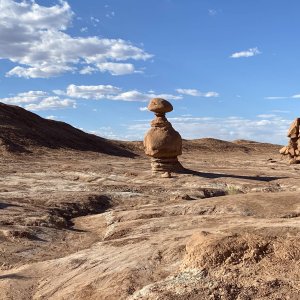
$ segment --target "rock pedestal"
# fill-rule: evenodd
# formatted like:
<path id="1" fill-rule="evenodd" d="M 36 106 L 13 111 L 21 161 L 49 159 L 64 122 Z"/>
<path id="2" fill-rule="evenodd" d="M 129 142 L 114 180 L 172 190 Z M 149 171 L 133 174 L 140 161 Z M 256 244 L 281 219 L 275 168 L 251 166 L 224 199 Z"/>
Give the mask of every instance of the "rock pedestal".
<path id="1" fill-rule="evenodd" d="M 289 128 L 288 135 L 286 135 L 290 138 L 288 146 L 283 147 L 280 151 L 281 154 L 284 155 L 288 156 L 290 158 L 289 163 L 291 164 L 295 164 L 300 163 L 300 118 L 296 118 Z"/>
<path id="2" fill-rule="evenodd" d="M 173 110 L 173 106 L 167 101 L 163 99 L 157 98 L 153 98 L 150 102 L 147 109 L 155 113 L 156 117 L 151 123 L 151 129 L 147 133 L 144 139 L 144 147 L 146 155 L 151 156 L 151 165 L 153 173 L 177 172 L 184 169 L 179 162 L 177 156 L 182 155 L 182 140 L 180 134 L 176 131 L 175 131 L 170 122 L 166 119 L 165 114 Z"/>

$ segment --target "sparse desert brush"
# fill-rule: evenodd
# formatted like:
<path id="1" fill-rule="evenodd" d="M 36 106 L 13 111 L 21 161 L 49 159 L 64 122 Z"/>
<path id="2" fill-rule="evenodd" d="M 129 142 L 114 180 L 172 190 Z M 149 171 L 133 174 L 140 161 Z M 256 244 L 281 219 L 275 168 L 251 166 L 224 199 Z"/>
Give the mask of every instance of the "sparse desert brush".
<path id="1" fill-rule="evenodd" d="M 229 195 L 234 195 L 243 193 L 239 188 L 233 185 L 228 185 L 226 188 L 226 194 Z"/>

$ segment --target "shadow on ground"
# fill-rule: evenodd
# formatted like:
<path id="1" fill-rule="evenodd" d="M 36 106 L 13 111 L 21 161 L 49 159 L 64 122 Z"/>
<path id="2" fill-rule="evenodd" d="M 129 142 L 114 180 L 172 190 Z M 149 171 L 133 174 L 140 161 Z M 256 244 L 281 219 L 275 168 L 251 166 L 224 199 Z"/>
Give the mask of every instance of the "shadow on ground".
<path id="1" fill-rule="evenodd" d="M 274 180 L 285 179 L 289 177 L 282 177 L 266 176 L 262 176 L 256 175 L 258 176 L 235 175 L 231 174 L 213 173 L 201 172 L 193 170 L 187 169 L 185 169 L 181 172 L 179 173 L 184 174 L 188 174 L 205 178 L 209 178 L 213 179 L 218 178 L 234 178 L 239 179 L 254 180 L 258 181 L 269 182 Z"/>

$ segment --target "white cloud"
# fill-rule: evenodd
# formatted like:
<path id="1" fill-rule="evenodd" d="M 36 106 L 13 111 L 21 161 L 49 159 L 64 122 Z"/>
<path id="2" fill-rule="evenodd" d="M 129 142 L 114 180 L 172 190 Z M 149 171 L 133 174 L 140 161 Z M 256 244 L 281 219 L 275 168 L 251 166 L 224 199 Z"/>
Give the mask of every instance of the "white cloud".
<path id="1" fill-rule="evenodd" d="M 108 39 L 96 37 L 73 37 L 63 31 L 67 29 L 71 22 L 74 14 L 66 1 L 60 0 L 59 4 L 47 7 L 38 4 L 33 1 L 26 1 L 18 2 L 11 0 L 0 0 L 0 59 L 7 59 L 17 65 L 5 75 L 32 78 L 45 78 L 59 75 L 68 72 L 78 72 L 78 64 L 89 65 L 101 71 L 104 70 L 116 75 L 125 74 L 135 71 L 134 65 L 123 63 L 128 60 L 146 60 L 153 57 L 142 49 L 133 45 L 129 42 L 121 39 Z M 115 63 L 120 65 L 105 65 L 106 63 L 111 64 Z M 97 23 L 97 17 L 92 20 Z"/>
<path id="2" fill-rule="evenodd" d="M 60 98 L 56 96 L 51 96 L 53 97 L 48 97 L 44 99 L 38 103 L 33 103 L 25 105 L 25 109 L 34 111 L 47 110 L 59 109 L 70 108 L 76 108 L 76 103 L 74 100 L 66 99 L 60 99 Z"/>
<path id="3" fill-rule="evenodd" d="M 207 92 L 203 93 L 196 89 L 183 89 L 179 88 L 181 89 L 176 89 L 176 93 L 177 91 L 179 94 L 192 96 L 197 97 L 208 97 L 206 98 L 214 97 L 218 97 L 219 95 L 219 93 L 211 91 L 212 92 Z"/>
<path id="4" fill-rule="evenodd" d="M 152 96 L 147 95 L 149 94 L 144 94 L 136 90 L 131 90 L 133 91 L 129 91 L 118 94 L 119 95 L 108 97 L 113 100 L 131 101 L 138 101 L 145 102 L 152 98 L 150 97 Z"/>
<path id="5" fill-rule="evenodd" d="M 298 99 L 300 98 L 300 94 L 294 94 L 296 95 L 288 96 L 271 96 L 265 97 L 265 99 L 272 100 L 288 99 Z"/>
<path id="6" fill-rule="evenodd" d="M 79 86 L 72 84 L 67 87 L 66 95 L 73 98 L 92 99 L 96 100 L 103 99 L 113 100 L 128 101 L 135 101 L 144 102 L 148 101 L 153 98 L 162 98 L 170 100 L 175 100 L 182 99 L 182 96 L 175 95 L 169 94 L 161 94 L 143 93 L 136 90 L 122 91 L 121 88 L 110 85 L 85 86 Z"/>
<path id="7" fill-rule="evenodd" d="M 90 66 L 86 66 L 82 69 L 81 69 L 79 73 L 83 75 L 89 75 L 95 73 L 97 70 L 98 69 Z"/>
<path id="8" fill-rule="evenodd" d="M 62 90 L 52 90 L 52 91 L 54 94 L 62 96 L 62 95 L 66 95 L 66 92 Z"/>
<path id="9" fill-rule="evenodd" d="M 59 1 L 59 5 L 54 5 L 51 7 L 46 7 L 38 5 L 35 1 L 24 1 L 18 2 L 10 0 L 1 0 L 1 12 L 0 10 L 1 27 L 3 26 L 11 30 L 10 32 L 13 33 L 13 28 L 9 25 L 21 27 L 24 25 L 30 29 L 34 29 L 38 30 L 40 29 L 63 30 L 67 28 L 71 21 L 73 14 L 69 5 L 66 1 Z M 5 31 L 1 30 L 1 34 L 6 33 Z M 26 33 L 30 33 L 27 30 Z M 8 39 L 10 37 L 6 36 Z"/>
<path id="10" fill-rule="evenodd" d="M 149 109 L 146 107 L 139 107 L 139 110 L 142 111 L 147 111 Z"/>
<path id="11" fill-rule="evenodd" d="M 206 92 L 208 93 L 203 93 L 202 96 L 205 97 L 217 97 L 220 95 L 216 92 Z"/>
<path id="12" fill-rule="evenodd" d="M 104 62 L 106 63 L 102 63 L 96 64 L 96 65 L 101 72 L 105 72 L 107 71 L 111 73 L 113 75 L 122 75 L 134 73 L 139 73 L 142 71 L 136 71 L 134 65 L 132 64 L 126 63 L 122 63 Z"/>
<path id="13" fill-rule="evenodd" d="M 25 68 L 19 66 L 15 67 L 8 72 L 6 73 L 6 77 L 17 76 L 15 77 L 34 78 L 46 78 L 60 75 L 61 74 L 66 72 L 75 71 L 75 68 L 74 68 L 67 66 L 55 66 L 49 65 L 51 66 L 45 66 Z"/>
<path id="14" fill-rule="evenodd" d="M 183 99 L 181 98 L 183 97 L 170 94 L 152 94 L 142 93 L 138 91 L 134 90 L 130 91 L 128 91 L 115 96 L 108 98 L 114 100 L 133 101 L 137 101 L 146 102 L 152 99 L 153 98 L 161 98 L 169 100 L 176 100 Z"/>
<path id="15" fill-rule="evenodd" d="M 265 99 L 272 100 L 286 99 L 289 97 L 277 96 L 268 96 L 270 97 L 265 97 Z"/>
<path id="16" fill-rule="evenodd" d="M 42 91 L 29 91 L 27 92 L 23 92 L 11 97 L 4 98 L 0 98 L 0 102 L 7 104 L 20 105 L 24 105 L 25 108 L 29 110 L 46 110 L 50 109 L 69 108 L 76 108 L 76 101 L 69 99 L 63 99 L 58 96 L 54 96 Z"/>
<path id="17" fill-rule="evenodd" d="M 125 92 L 118 94 L 119 95 L 109 97 L 108 99 L 114 100 L 131 101 L 135 101 L 146 102 L 152 99 L 153 98 L 161 98 L 171 100 L 177 100 L 183 98 L 180 96 L 178 96 L 170 94 L 155 94 L 143 93 L 136 90 L 133 90 Z"/>
<path id="18" fill-rule="evenodd" d="M 41 91 L 27 91 L 29 92 L 20 93 L 15 96 L 4 98 L 0 98 L 0 101 L 6 104 L 11 104 L 16 105 L 14 104 L 30 103 L 39 101 L 43 99 L 49 95 L 45 92 Z"/>
<path id="19" fill-rule="evenodd" d="M 67 87 L 67 89 L 66 94 L 70 97 L 76 98 L 89 99 L 96 99 L 96 100 L 100 99 L 104 99 L 105 97 L 120 93 L 121 89 L 117 87 L 110 85 L 85 86 L 79 86 L 72 84 Z"/>
<path id="20" fill-rule="evenodd" d="M 261 54 L 261 53 L 256 46 L 255 48 L 251 48 L 247 50 L 239 52 L 234 53 L 229 57 L 233 58 L 250 57 L 260 54 Z"/>

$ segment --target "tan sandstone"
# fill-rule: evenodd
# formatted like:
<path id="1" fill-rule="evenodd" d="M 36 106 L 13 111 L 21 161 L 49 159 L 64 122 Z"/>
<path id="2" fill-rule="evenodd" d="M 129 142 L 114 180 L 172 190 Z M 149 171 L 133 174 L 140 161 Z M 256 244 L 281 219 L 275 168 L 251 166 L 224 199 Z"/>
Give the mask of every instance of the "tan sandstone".
<path id="1" fill-rule="evenodd" d="M 146 155 L 151 156 L 151 164 L 153 173 L 166 172 L 174 172 L 179 171 L 183 169 L 183 168 L 176 157 L 182 154 L 182 139 L 180 135 L 172 126 L 165 116 L 166 113 L 172 111 L 174 106 L 166 100 L 159 98 L 155 98 L 150 101 L 147 109 L 155 113 L 156 117 L 151 123 L 151 129 L 147 133 L 144 139 L 144 148 Z"/>
<path id="2" fill-rule="evenodd" d="M 296 118 L 291 125 L 289 129 L 288 134 L 287 136 L 290 138 L 289 143 L 287 146 L 283 147 L 280 151 L 281 154 L 284 155 L 288 156 L 290 159 L 289 163 L 292 164 L 296 164 L 300 162 L 300 135 L 299 131 L 300 123 L 300 118 Z"/>

